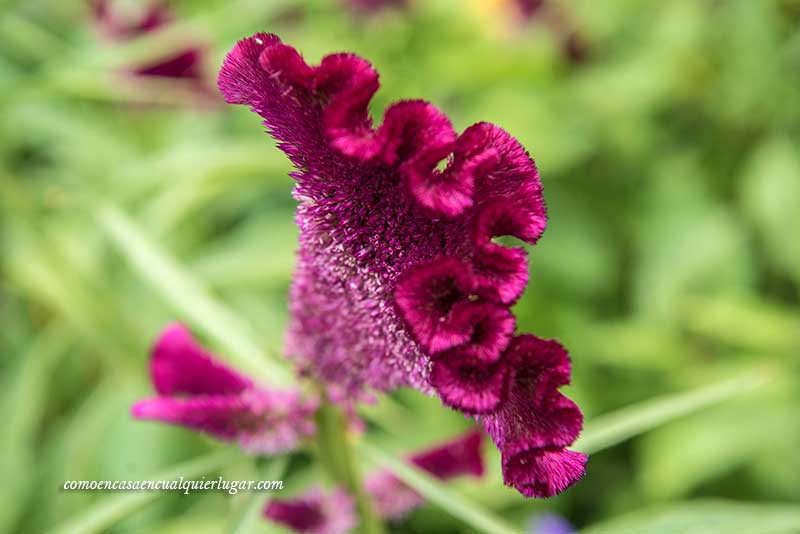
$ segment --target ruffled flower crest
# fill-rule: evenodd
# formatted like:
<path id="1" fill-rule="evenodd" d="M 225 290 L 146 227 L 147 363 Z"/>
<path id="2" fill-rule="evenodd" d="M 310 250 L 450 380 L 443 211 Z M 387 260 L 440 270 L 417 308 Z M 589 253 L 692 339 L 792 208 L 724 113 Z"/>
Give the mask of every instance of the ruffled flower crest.
<path id="1" fill-rule="evenodd" d="M 575 439 L 582 423 L 578 409 L 559 393 L 564 365 L 544 365 L 546 342 L 532 336 L 514 336 L 515 321 L 509 307 L 520 297 L 529 279 L 526 249 L 502 245 L 494 239 L 506 235 L 535 245 L 547 222 L 538 170 L 527 152 L 511 135 L 495 125 L 479 122 L 457 135 L 447 117 L 430 103 L 414 100 L 390 105 L 380 126 L 374 128 L 367 106 L 379 86 L 377 73 L 367 61 L 353 54 L 328 55 L 316 66 L 309 66 L 296 50 L 270 34 L 259 34 L 239 42 L 224 60 L 218 86 L 229 103 L 250 105 L 296 167 L 297 222 L 300 229 L 300 249 L 290 297 L 291 319 L 286 348 L 302 370 L 321 379 L 333 400 L 346 403 L 369 396 L 369 389 L 386 390 L 405 385 L 436 394 L 446 405 L 482 419 L 503 454 L 505 481 L 529 496 L 550 496 L 581 477 L 585 456 L 562 450 Z"/>

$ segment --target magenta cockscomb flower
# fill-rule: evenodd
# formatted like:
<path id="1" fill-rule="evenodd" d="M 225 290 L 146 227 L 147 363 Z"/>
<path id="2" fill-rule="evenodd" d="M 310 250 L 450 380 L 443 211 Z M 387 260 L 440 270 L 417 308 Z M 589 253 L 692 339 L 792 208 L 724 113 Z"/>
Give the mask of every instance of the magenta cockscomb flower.
<path id="1" fill-rule="evenodd" d="M 308 66 L 297 51 L 270 34 L 259 34 L 238 43 L 225 59 L 218 84 L 227 102 L 251 106 L 297 168 L 295 196 L 299 202 L 296 218 L 300 231 L 300 250 L 290 295 L 291 321 L 285 347 L 302 371 L 320 380 L 333 400 L 345 404 L 369 397 L 369 393 L 407 385 L 437 396 L 448 406 L 481 419 L 502 452 L 505 481 L 527 496 L 553 496 L 583 475 L 586 456 L 564 449 L 576 439 L 582 423 L 580 410 L 557 390 L 569 381 L 569 359 L 559 344 L 525 335 L 514 337 L 515 320 L 510 308 L 524 290 L 528 279 L 527 250 L 496 243 L 496 237 L 512 236 L 533 245 L 545 229 L 547 219 L 537 167 L 522 146 L 510 134 L 490 123 L 477 123 L 458 135 L 445 115 L 427 101 L 402 101 L 387 108 L 382 125 L 373 128 L 367 105 L 379 86 L 377 73 L 365 59 L 345 53 L 326 56 L 317 67 Z"/>
<path id="2" fill-rule="evenodd" d="M 484 472 L 484 466 L 481 454 L 481 433 L 476 430 L 427 450 L 412 454 L 407 460 L 440 480 L 447 480 L 464 475 L 480 477 Z M 398 520 L 425 502 L 423 496 L 406 485 L 390 472 L 382 470 L 374 473 L 365 479 L 365 489 L 372 499 L 377 513 L 385 519 Z"/>
<path id="3" fill-rule="evenodd" d="M 318 403 L 313 399 L 305 399 L 298 391 L 261 388 L 248 378 L 230 369 L 213 358 L 193 338 L 186 328 L 177 323 L 165 328 L 154 346 L 151 362 L 151 375 L 158 397 L 139 401 L 132 408 L 133 416 L 140 419 L 151 419 L 182 426 L 211 435 L 225 441 L 235 441 L 247 452 L 255 454 L 272 454 L 296 448 L 301 440 L 316 433 L 313 415 Z"/>
<path id="4" fill-rule="evenodd" d="M 264 510 L 264 517 L 290 528 L 294 532 L 304 534 L 345 534 L 351 532 L 357 524 L 357 518 L 354 500 L 342 490 L 337 488 L 328 494 L 316 486 L 302 496 L 294 499 L 282 500 L 274 499 L 269 502 Z"/>
<path id="5" fill-rule="evenodd" d="M 136 13 L 125 14 L 121 13 L 113 0 L 92 0 L 90 5 L 93 17 L 101 34 L 108 39 L 116 41 L 129 40 L 166 27 L 173 23 L 173 16 L 166 3 L 160 0 L 145 2 L 140 10 Z M 203 66 L 206 54 L 205 47 L 199 44 L 191 44 L 182 49 L 145 64 L 131 67 L 130 73 L 140 76 L 151 76 L 180 79 L 204 86 L 206 82 Z"/>

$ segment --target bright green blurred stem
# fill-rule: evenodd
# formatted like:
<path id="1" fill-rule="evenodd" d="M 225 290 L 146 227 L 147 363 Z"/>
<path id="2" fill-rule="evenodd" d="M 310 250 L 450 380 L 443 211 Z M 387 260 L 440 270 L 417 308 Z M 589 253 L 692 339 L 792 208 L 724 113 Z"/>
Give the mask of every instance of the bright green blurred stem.
<path id="1" fill-rule="evenodd" d="M 364 534 L 378 534 L 384 531 L 380 518 L 376 515 L 370 500 L 363 487 L 362 480 L 355 459 L 353 446 L 348 437 L 345 415 L 337 408 L 325 400 L 316 414 L 317 430 L 316 447 L 319 460 L 334 481 L 339 484 L 345 489 L 356 499 L 360 520 L 359 530 Z"/>

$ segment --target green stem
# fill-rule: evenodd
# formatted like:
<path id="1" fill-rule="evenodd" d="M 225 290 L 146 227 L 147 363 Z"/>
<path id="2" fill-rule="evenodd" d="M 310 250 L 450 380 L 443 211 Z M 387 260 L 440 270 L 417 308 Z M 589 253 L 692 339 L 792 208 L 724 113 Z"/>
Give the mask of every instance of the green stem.
<path id="1" fill-rule="evenodd" d="M 320 462 L 335 482 L 339 484 L 355 498 L 360 518 L 360 532 L 364 534 L 381 534 L 384 530 L 380 518 L 376 515 L 371 502 L 364 490 L 360 474 L 355 461 L 353 447 L 347 435 L 346 420 L 342 411 L 327 402 L 323 402 L 317 413 L 316 418 L 318 428 L 317 435 L 317 451 Z"/>

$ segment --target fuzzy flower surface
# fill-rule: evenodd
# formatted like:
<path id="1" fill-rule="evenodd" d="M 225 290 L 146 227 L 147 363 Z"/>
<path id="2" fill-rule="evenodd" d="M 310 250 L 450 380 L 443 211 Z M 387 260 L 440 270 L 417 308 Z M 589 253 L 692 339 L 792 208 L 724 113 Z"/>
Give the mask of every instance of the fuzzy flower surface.
<path id="1" fill-rule="evenodd" d="M 237 442 L 246 452 L 254 454 L 273 454 L 294 449 L 303 438 L 313 435 L 316 430 L 313 415 L 318 403 L 315 399 L 304 399 L 299 391 L 268 389 L 256 385 L 251 379 L 236 372 L 215 359 L 195 341 L 188 330 L 179 323 L 166 327 L 155 343 L 150 364 L 151 378 L 159 396 L 137 402 L 132 408 L 132 416 L 141 419 L 150 419 L 186 427 L 228 442 Z"/>
<path id="2" fill-rule="evenodd" d="M 228 103 L 247 105 L 263 118 L 264 125 L 296 167 L 294 195 L 299 204 L 295 218 L 300 230 L 298 261 L 290 293 L 291 318 L 285 349 L 302 371 L 320 380 L 333 400 L 345 404 L 369 398 L 372 392 L 407 386 L 438 396 L 445 405 L 481 420 L 502 453 L 505 481 L 527 496 L 548 497 L 561 491 L 583 476 L 586 456 L 564 449 L 576 439 L 582 425 L 581 411 L 557 390 L 570 379 L 569 357 L 559 344 L 526 334 L 515 336 L 516 324 L 511 308 L 528 284 L 527 250 L 498 243 L 495 238 L 508 235 L 535 245 L 547 223 L 539 173 L 529 154 L 508 132 L 484 121 L 457 133 L 444 113 L 423 100 L 400 101 L 387 108 L 381 125 L 374 126 L 367 107 L 379 84 L 377 71 L 363 58 L 346 52 L 325 56 L 317 67 L 308 65 L 298 52 L 272 34 L 257 34 L 238 43 L 226 57 L 219 76 L 219 87 Z"/>
<path id="3" fill-rule="evenodd" d="M 354 500 L 344 491 L 337 488 L 328 493 L 317 487 L 313 487 L 302 496 L 292 499 L 272 499 L 267 505 L 263 513 L 266 518 L 289 528 L 293 532 L 301 534 L 346 534 L 352 531 L 357 525 L 357 517 Z"/>
<path id="4" fill-rule="evenodd" d="M 463 435 L 429 449 L 415 453 L 408 458 L 409 462 L 426 471 L 433 476 L 443 481 L 462 476 L 482 476 L 484 472 L 484 465 L 481 453 L 481 431 L 473 430 Z M 424 498 L 417 492 L 409 487 L 388 471 L 382 470 L 374 473 L 366 478 L 364 486 L 373 501 L 377 513 L 385 519 L 396 520 L 400 519 L 416 508 L 424 504 Z"/>

